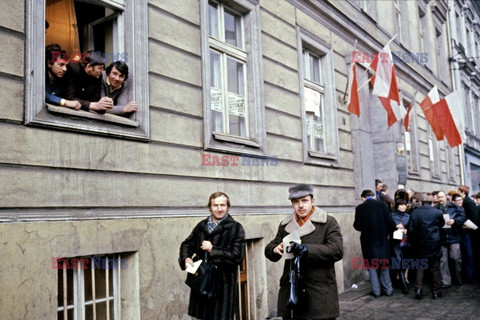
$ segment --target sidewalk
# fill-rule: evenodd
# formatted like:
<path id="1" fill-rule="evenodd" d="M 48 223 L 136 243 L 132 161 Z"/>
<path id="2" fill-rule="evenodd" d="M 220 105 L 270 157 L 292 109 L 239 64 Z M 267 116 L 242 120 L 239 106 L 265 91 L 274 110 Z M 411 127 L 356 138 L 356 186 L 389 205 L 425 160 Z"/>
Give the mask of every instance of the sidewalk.
<path id="1" fill-rule="evenodd" d="M 444 297 L 438 300 L 433 300 L 430 295 L 430 290 L 428 284 L 423 287 L 425 297 L 421 300 L 414 300 L 413 287 L 410 283 L 410 291 L 408 295 L 402 294 L 400 290 L 394 288 L 394 293 L 392 297 L 382 296 L 376 299 L 370 295 L 370 284 L 367 282 L 359 284 L 357 289 L 350 289 L 340 294 L 340 317 L 337 319 L 377 319 L 400 320 L 413 320 L 420 319 L 424 320 L 435 319 L 480 319 L 480 286 L 466 283 L 462 286 L 453 286 L 447 289 L 441 289 Z"/>

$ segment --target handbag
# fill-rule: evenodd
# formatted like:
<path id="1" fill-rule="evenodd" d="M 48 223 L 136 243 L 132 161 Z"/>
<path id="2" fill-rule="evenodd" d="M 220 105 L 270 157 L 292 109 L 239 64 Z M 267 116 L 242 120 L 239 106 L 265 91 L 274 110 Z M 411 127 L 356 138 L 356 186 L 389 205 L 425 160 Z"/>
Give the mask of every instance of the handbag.
<path id="1" fill-rule="evenodd" d="M 200 265 L 195 273 L 196 274 L 188 273 L 185 282 L 192 290 L 209 299 L 216 297 L 217 267 L 211 260 L 208 260 L 208 254 L 209 253 L 205 252 L 205 258 Z"/>
<path id="2" fill-rule="evenodd" d="M 299 307 L 306 303 L 307 299 L 307 294 L 303 278 L 300 271 L 300 264 L 301 256 L 295 256 L 292 260 L 290 269 L 289 278 L 289 285 L 287 295 L 287 299 L 286 306 L 290 309 L 294 309 Z"/>

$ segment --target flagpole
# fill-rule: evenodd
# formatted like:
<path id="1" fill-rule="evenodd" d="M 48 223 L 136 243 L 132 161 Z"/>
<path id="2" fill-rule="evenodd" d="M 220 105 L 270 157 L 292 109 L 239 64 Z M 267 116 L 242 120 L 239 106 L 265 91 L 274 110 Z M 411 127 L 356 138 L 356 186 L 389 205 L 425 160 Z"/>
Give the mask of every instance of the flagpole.
<path id="1" fill-rule="evenodd" d="M 398 34 L 395 34 L 387 43 L 382 49 L 386 47 L 396 38 Z M 366 82 L 360 86 L 357 90 L 358 91 L 366 85 L 373 77 L 372 75 Z M 373 74 L 377 73 L 373 70 L 371 70 L 370 65 L 365 69 L 365 70 L 363 75 L 362 76 L 366 73 L 368 73 L 368 71 L 375 73 Z"/>
<path id="2" fill-rule="evenodd" d="M 343 100 L 344 104 L 346 102 L 346 98 L 349 82 L 350 79 L 348 79 L 349 74 L 348 72 L 347 79 L 346 87 L 344 93 Z M 355 39 L 353 50 L 352 52 L 354 52 L 356 48 L 357 43 L 357 39 Z M 352 60 L 350 63 L 354 63 Z M 352 59 L 353 61 L 353 57 L 352 55 Z"/>

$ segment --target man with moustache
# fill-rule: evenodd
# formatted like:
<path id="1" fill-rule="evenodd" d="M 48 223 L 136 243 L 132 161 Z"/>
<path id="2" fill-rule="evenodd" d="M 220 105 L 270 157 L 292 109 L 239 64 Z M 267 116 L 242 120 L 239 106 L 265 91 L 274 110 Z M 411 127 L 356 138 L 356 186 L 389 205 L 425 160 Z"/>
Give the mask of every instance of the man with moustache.
<path id="1" fill-rule="evenodd" d="M 302 296 L 299 305 L 290 309 L 286 306 L 289 287 L 289 274 L 291 266 L 291 259 L 285 260 L 283 272 L 280 281 L 280 288 L 278 298 L 278 311 L 277 315 L 285 320 L 298 319 L 333 319 L 339 316 L 339 305 L 334 263 L 343 258 L 343 242 L 341 233 L 336 219 L 330 216 L 323 210 L 315 206 L 314 191 L 312 185 L 300 184 L 289 188 L 289 198 L 294 211 L 281 221 L 276 236 L 265 248 L 265 254 L 268 259 L 274 262 L 280 261 L 286 251 L 302 257 L 300 270 L 304 280 L 306 292 L 306 297 Z M 292 232 L 299 233 L 301 244 L 291 242 L 291 246 L 284 248 L 283 239 Z"/>

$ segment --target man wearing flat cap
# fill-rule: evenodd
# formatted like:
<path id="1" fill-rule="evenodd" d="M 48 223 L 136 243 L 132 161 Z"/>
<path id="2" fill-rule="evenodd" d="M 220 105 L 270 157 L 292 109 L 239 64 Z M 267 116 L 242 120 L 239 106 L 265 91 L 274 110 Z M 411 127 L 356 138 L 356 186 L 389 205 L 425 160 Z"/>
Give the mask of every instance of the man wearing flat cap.
<path id="1" fill-rule="evenodd" d="M 312 185 L 300 184 L 289 188 L 289 197 L 294 211 L 280 222 L 276 236 L 265 248 L 265 254 L 268 259 L 274 262 L 279 261 L 284 255 L 285 251 L 301 257 L 301 274 L 303 278 L 306 294 L 301 296 L 298 304 L 294 306 L 287 306 L 287 300 L 289 288 L 289 276 L 292 266 L 291 259 L 285 259 L 284 268 L 280 281 L 280 288 L 278 298 L 278 315 L 284 319 L 333 319 L 339 316 L 339 305 L 334 263 L 343 258 L 343 242 L 341 233 L 336 219 L 330 216 L 323 210 L 315 206 L 314 191 Z M 283 239 L 291 233 L 298 233 L 302 244 L 291 242 L 290 246 L 284 247 Z"/>

